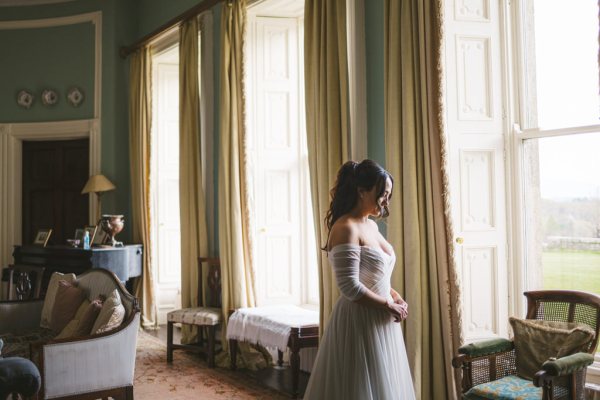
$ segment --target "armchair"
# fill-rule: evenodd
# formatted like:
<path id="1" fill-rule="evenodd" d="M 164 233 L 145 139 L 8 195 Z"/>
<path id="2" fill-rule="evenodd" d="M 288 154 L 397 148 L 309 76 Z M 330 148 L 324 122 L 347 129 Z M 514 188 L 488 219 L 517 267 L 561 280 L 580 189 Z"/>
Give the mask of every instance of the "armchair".
<path id="1" fill-rule="evenodd" d="M 99 268 L 93 268 L 76 277 L 77 285 L 85 291 L 88 299 L 94 299 L 101 295 L 108 296 L 116 289 L 120 296 L 121 302 L 125 309 L 125 317 L 123 323 L 116 329 L 104 333 L 61 339 L 52 339 L 28 343 L 32 360 L 38 364 L 42 382 L 39 399 L 94 399 L 111 397 L 115 399 L 133 399 L 133 381 L 136 351 L 137 334 L 139 327 L 140 313 L 136 298 L 129 294 L 118 279 L 112 272 Z M 4 337 L 34 337 L 36 328 L 39 333 L 43 300 L 31 301 L 0 301 L 0 334 Z"/>
<path id="2" fill-rule="evenodd" d="M 527 319 L 536 320 L 578 323 L 590 328 L 596 333 L 581 352 L 556 359 L 552 358 L 543 363 L 531 382 L 517 375 L 517 354 L 513 340 L 499 338 L 465 345 L 459 348 L 459 355 L 452 360 L 453 367 L 462 369 L 462 398 L 466 400 L 493 399 L 534 399 L 547 400 L 570 399 L 584 399 L 584 387 L 587 366 L 593 363 L 600 329 L 600 296 L 583 292 L 563 290 L 542 290 L 523 293 L 527 299 Z"/>

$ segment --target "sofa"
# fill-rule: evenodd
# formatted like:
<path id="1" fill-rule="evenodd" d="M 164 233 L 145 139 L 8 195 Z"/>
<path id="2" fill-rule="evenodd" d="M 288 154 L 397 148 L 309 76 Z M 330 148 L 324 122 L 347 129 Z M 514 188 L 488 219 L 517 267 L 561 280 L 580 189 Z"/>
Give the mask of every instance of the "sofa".
<path id="1" fill-rule="evenodd" d="M 105 330 L 93 328 L 88 334 L 65 335 L 66 327 L 61 332 L 48 328 L 49 309 L 53 307 L 54 299 L 58 299 L 58 292 L 50 290 L 53 281 L 58 281 L 62 285 L 69 280 L 67 274 L 53 274 L 45 299 L 25 301 L 0 301 L 0 338 L 5 342 L 1 356 L 6 357 L 17 356 L 29 358 L 38 365 L 42 379 L 42 387 L 37 397 L 43 399 L 94 399 L 111 397 L 115 399 L 133 399 L 133 382 L 136 352 L 137 333 L 140 325 L 140 312 L 136 298 L 129 294 L 123 285 L 112 272 L 99 268 L 93 268 L 76 277 L 72 275 L 70 279 L 71 284 L 81 290 L 88 304 L 96 299 L 119 298 L 122 305 L 118 325 Z M 80 310 L 85 308 L 82 303 Z"/>

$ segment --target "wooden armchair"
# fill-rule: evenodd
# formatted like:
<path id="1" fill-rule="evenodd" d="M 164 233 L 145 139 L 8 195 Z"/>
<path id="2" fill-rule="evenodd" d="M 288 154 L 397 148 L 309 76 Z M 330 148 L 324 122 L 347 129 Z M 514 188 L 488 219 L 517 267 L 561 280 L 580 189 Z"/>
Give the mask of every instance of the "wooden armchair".
<path id="1" fill-rule="evenodd" d="M 220 262 L 218 258 L 210 258 L 200 257 L 198 260 L 198 299 L 199 303 L 198 307 L 188 308 L 172 311 L 167 314 L 167 362 L 172 362 L 173 358 L 173 351 L 177 349 L 183 349 L 202 353 L 207 356 L 208 366 L 212 369 L 215 365 L 215 354 L 216 328 L 222 323 L 221 296 L 221 279 Z M 198 342 L 193 344 L 177 344 L 173 343 L 173 323 L 187 324 L 198 327 Z M 204 296 L 203 289 L 203 264 L 206 263 L 208 268 L 207 281 L 207 292 Z M 206 330 L 206 341 L 203 337 Z"/>
<path id="2" fill-rule="evenodd" d="M 10 265 L 3 273 L 6 274 L 8 283 L 7 292 L 7 300 L 31 300 L 40 299 L 42 292 L 42 283 L 45 267 L 25 265 Z"/>
<path id="3" fill-rule="evenodd" d="M 584 387 L 587 366 L 593 363 L 595 351 L 598 343 L 600 328 L 600 297 L 594 294 L 567 290 L 543 290 L 523 293 L 527 298 L 527 319 L 564 322 L 573 322 L 586 325 L 594 331 L 595 335 L 582 352 L 556 359 L 550 359 L 543 364 L 540 371 L 536 373 L 531 383 L 516 376 L 516 353 L 513 341 L 505 339 L 494 339 L 466 345 L 459 348 L 459 355 L 452 360 L 453 367 L 462 369 L 462 385 L 463 399 L 471 400 L 493 398 L 482 394 L 483 389 L 500 391 L 509 390 L 505 399 L 520 398 L 549 400 L 568 399 L 584 399 Z"/>

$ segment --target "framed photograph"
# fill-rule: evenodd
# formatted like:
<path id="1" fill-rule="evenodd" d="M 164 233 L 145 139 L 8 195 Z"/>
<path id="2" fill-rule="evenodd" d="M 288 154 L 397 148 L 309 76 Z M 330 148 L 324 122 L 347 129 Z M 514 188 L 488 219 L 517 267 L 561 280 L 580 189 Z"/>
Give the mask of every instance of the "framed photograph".
<path id="1" fill-rule="evenodd" d="M 91 246 L 94 242 L 94 239 L 96 235 L 97 230 L 97 226 L 95 225 L 91 226 L 85 226 L 84 231 L 85 232 L 89 232 L 89 237 L 90 241 L 89 242 Z"/>
<path id="2" fill-rule="evenodd" d="M 49 229 L 39 229 L 36 234 L 35 237 L 33 244 L 38 245 L 45 247 L 51 235 L 52 231 L 52 229 L 47 228 Z"/>
<path id="3" fill-rule="evenodd" d="M 84 229 L 78 228 L 80 229 L 76 229 L 74 239 L 79 240 L 81 244 L 82 242 L 83 244 L 84 231 L 85 233 Z"/>
<path id="4" fill-rule="evenodd" d="M 105 244 L 108 237 L 108 236 L 103 230 L 99 229 L 97 229 L 97 231 L 93 241 L 91 241 L 92 245 L 101 245 Z"/>

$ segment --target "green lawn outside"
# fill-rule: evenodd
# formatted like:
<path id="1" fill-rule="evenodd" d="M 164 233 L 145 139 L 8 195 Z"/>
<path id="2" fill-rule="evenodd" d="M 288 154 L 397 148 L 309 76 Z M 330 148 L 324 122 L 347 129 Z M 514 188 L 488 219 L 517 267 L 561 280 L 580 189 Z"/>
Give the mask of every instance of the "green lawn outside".
<path id="1" fill-rule="evenodd" d="M 568 250 L 548 250 L 543 252 L 542 256 L 544 289 L 567 289 L 585 291 L 600 294 L 600 252 Z"/>

